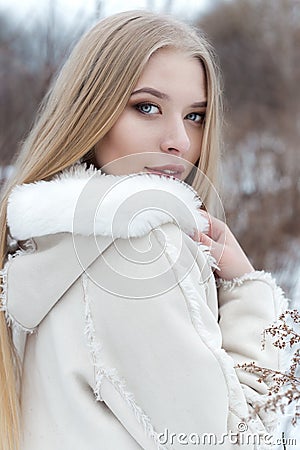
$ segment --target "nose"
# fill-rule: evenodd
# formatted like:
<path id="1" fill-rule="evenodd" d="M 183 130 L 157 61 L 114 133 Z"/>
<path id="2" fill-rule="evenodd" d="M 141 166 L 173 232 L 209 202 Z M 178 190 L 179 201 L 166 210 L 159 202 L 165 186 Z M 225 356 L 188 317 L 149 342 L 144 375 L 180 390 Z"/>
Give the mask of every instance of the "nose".
<path id="1" fill-rule="evenodd" d="M 191 142 L 186 130 L 185 125 L 181 117 L 179 119 L 171 121 L 167 124 L 163 131 L 162 136 L 161 142 L 160 146 L 162 151 L 174 154 L 178 156 L 183 156 L 190 148 Z"/>

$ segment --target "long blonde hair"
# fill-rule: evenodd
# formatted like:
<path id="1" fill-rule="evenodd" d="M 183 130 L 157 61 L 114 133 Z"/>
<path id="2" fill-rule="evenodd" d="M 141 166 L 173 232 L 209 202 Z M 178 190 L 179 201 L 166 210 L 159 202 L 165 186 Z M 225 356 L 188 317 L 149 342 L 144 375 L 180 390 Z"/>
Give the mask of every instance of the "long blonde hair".
<path id="1" fill-rule="evenodd" d="M 7 233 L 6 218 L 7 200 L 12 187 L 17 184 L 30 183 L 39 180 L 46 180 L 86 155 L 105 135 L 115 123 L 125 107 L 142 71 L 152 54 L 162 47 L 169 47 L 179 49 L 199 59 L 205 69 L 208 103 L 201 153 L 198 168 L 205 173 L 213 185 L 216 181 L 219 155 L 219 139 L 221 103 L 218 72 L 212 50 L 206 39 L 192 28 L 169 17 L 139 10 L 116 14 L 101 21 L 86 34 L 75 47 L 47 95 L 40 109 L 37 119 L 16 160 L 14 176 L 6 187 L 2 198 L 0 218 L 2 232 L 1 241 L 1 264 L 3 268 L 7 249 Z M 10 330 L 6 325 L 4 314 L 1 311 L 0 322 L 1 345 L 0 350 L 0 379 L 2 395 L 0 415 L 0 433 L 1 437 L 0 450 L 16 450 L 19 444 L 20 418 L 20 407 L 17 389 L 15 353 L 11 340 Z M 211 188 L 197 173 L 191 185 L 198 191 L 207 206 L 210 202 Z"/>

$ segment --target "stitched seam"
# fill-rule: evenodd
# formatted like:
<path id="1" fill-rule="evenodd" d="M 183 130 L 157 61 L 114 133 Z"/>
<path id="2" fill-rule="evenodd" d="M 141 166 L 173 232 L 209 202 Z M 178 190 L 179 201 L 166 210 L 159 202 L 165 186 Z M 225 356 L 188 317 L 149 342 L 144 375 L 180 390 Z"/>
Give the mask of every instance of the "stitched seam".
<path id="1" fill-rule="evenodd" d="M 4 265 L 0 273 L 0 286 L 1 290 L 0 297 L 0 311 L 4 312 L 7 325 L 12 329 L 14 333 L 18 334 L 22 331 L 31 334 L 35 333 L 37 331 L 37 327 L 33 328 L 28 328 L 24 326 L 19 322 L 9 313 L 8 304 L 8 270 L 11 262 L 14 258 L 27 255 L 35 252 L 36 248 L 35 244 L 33 239 L 29 239 L 25 244 L 27 248 L 18 250 L 12 254 L 8 254 L 7 260 Z"/>
<path id="2" fill-rule="evenodd" d="M 190 298 L 191 296 L 195 296 L 199 298 L 199 294 L 195 289 L 192 282 L 186 276 L 185 279 L 178 282 L 188 307 L 192 323 L 198 335 L 214 356 L 218 362 L 222 371 L 228 389 L 229 405 L 229 411 L 233 413 L 239 417 L 243 417 L 247 416 L 246 407 L 248 409 L 246 401 L 244 402 L 238 399 L 234 387 L 239 387 L 242 392 L 242 388 L 235 371 L 229 355 L 221 348 L 215 348 L 213 343 L 210 342 L 211 338 L 202 321 L 199 309 L 198 301 Z M 177 250 L 175 246 L 168 241 L 166 236 L 167 243 L 166 250 L 166 256 L 169 260 L 176 276 L 176 269 L 174 268 L 172 255 L 173 249 Z M 253 433 L 258 430 L 263 431 L 258 418 L 249 425 L 249 429 L 253 429 Z"/>
<path id="3" fill-rule="evenodd" d="M 161 445 L 159 441 L 158 435 L 151 423 L 150 419 L 136 402 L 133 393 L 126 390 L 126 382 L 120 378 L 116 369 L 114 368 L 106 368 L 101 360 L 102 360 L 101 353 L 102 345 L 96 340 L 96 332 L 93 321 L 90 305 L 90 300 L 88 294 L 88 278 L 86 274 L 82 274 L 84 295 L 85 311 L 85 328 L 84 333 L 87 338 L 87 342 L 93 359 L 94 369 L 94 380 L 95 384 L 94 391 L 95 397 L 97 401 L 103 401 L 101 394 L 101 386 L 104 377 L 110 382 L 130 408 L 138 422 L 138 423 L 142 425 L 146 435 L 154 440 L 158 450 L 166 450 L 169 448 Z"/>

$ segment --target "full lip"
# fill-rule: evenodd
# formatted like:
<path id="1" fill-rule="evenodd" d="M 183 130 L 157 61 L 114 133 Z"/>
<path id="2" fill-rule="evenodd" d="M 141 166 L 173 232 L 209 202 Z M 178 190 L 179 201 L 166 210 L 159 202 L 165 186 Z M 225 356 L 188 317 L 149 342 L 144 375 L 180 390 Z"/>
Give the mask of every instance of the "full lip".
<path id="1" fill-rule="evenodd" d="M 153 167 L 146 167 L 145 165 L 145 168 L 148 172 L 169 177 L 173 177 L 181 179 L 181 177 L 185 169 L 184 165 L 178 164 L 174 164 L 170 165 L 166 165 Z M 169 170 L 175 172 L 171 174 L 169 174 L 165 173 L 164 170 Z"/>

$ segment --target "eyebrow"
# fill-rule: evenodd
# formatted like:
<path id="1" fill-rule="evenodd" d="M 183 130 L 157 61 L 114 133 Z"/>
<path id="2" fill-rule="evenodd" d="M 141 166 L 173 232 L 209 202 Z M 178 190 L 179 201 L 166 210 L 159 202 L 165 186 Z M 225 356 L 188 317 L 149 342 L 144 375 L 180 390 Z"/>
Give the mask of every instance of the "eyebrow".
<path id="1" fill-rule="evenodd" d="M 141 93 L 147 93 L 152 95 L 160 99 L 170 100 L 170 97 L 166 94 L 159 91 L 153 88 L 149 87 L 144 87 L 142 88 L 137 90 L 133 92 L 132 92 L 131 96 Z M 204 101 L 200 102 L 196 102 L 191 105 L 191 107 L 196 108 L 206 107 L 207 105 L 207 101 Z"/>

